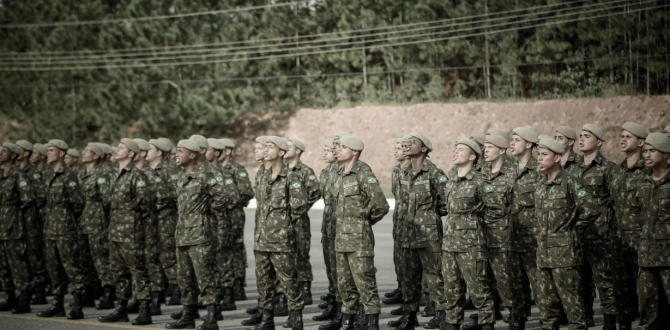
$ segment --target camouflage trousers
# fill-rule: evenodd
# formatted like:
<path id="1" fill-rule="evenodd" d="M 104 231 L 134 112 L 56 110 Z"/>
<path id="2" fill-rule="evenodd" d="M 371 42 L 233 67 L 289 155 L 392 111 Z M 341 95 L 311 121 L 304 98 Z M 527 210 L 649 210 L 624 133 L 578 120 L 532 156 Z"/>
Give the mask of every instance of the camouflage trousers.
<path id="1" fill-rule="evenodd" d="M 536 303 L 540 301 L 536 294 L 539 292 L 538 285 L 538 269 L 536 263 L 536 252 L 511 252 L 509 256 L 508 265 L 508 269 L 510 280 L 510 287 L 513 297 L 512 310 L 512 314 L 527 318 L 531 316 L 531 297 L 535 298 Z"/>
<path id="2" fill-rule="evenodd" d="M 184 246 L 178 246 L 176 251 L 178 267 L 178 282 L 182 297 L 181 301 L 182 305 L 186 305 L 193 306 L 198 304 L 198 295 L 201 296 L 203 305 L 209 305 L 214 304 L 217 292 L 215 270 L 216 268 L 214 251 L 212 245 L 208 244 L 200 244 L 202 245 Z"/>
<path id="3" fill-rule="evenodd" d="M 582 280 L 578 267 L 565 267 L 563 268 L 542 268 L 538 269 L 539 280 L 538 285 L 539 292 L 538 295 L 540 299 L 538 306 L 540 307 L 541 318 L 543 323 L 542 328 L 551 330 L 558 329 L 560 320 L 559 315 L 561 306 L 561 302 L 569 321 L 569 330 L 583 329 L 587 329 L 585 321 L 584 304 L 580 291 L 582 287 Z"/>
<path id="4" fill-rule="evenodd" d="M 150 282 L 150 288 L 151 292 L 163 292 L 165 288 L 165 284 L 163 276 L 164 274 L 160 259 L 160 249 L 158 239 L 148 240 L 145 244 L 145 256 L 146 268 L 149 276 Z"/>
<path id="5" fill-rule="evenodd" d="M 128 300 L 132 298 L 133 294 L 133 288 L 134 286 L 137 299 L 142 300 L 147 300 L 151 299 L 150 290 L 150 281 L 146 265 L 144 244 L 134 242 L 130 243 L 116 242 L 112 241 L 110 244 L 110 252 L 109 256 L 110 270 L 113 275 L 116 294 L 120 300 Z"/>
<path id="6" fill-rule="evenodd" d="M 509 308 L 513 306 L 515 297 L 512 289 L 509 268 L 509 262 L 511 258 L 511 252 L 503 252 L 498 249 L 490 249 L 488 256 L 489 263 L 492 272 L 491 276 L 495 278 L 495 287 L 492 287 L 499 295 L 505 306 Z"/>
<path id="7" fill-rule="evenodd" d="M 83 276 L 86 287 L 93 287 L 97 286 L 97 274 L 93 258 L 91 255 L 92 253 L 91 248 L 88 243 L 88 239 L 87 235 L 79 234 L 78 239 L 80 254 L 80 260 L 79 265 L 82 271 Z"/>
<path id="8" fill-rule="evenodd" d="M 234 270 L 232 261 L 233 261 L 232 245 L 230 243 L 231 237 L 219 238 L 219 245 L 217 251 L 217 265 L 219 273 L 219 280 L 217 284 L 218 288 L 232 288 L 234 283 Z"/>
<path id="9" fill-rule="evenodd" d="M 75 237 L 66 237 L 60 240 L 45 240 L 45 247 L 47 267 L 51 279 L 53 295 L 64 295 L 68 293 L 68 278 L 72 288 L 72 292 L 85 294 L 85 285 L 84 276 L 79 265 L 80 259 L 79 244 Z"/>
<path id="10" fill-rule="evenodd" d="M 169 284 L 176 285 L 178 284 L 178 269 L 176 253 L 176 240 L 174 235 L 168 236 L 161 236 L 159 241 L 160 251 L 160 262 L 165 273 L 167 277 Z"/>
<path id="11" fill-rule="evenodd" d="M 313 281 L 312 265 L 310 261 L 311 239 L 311 232 L 305 230 L 296 232 L 296 246 L 297 248 L 296 259 L 298 282 L 309 282 Z M 306 221 L 309 222 L 309 217 Z"/>
<path id="12" fill-rule="evenodd" d="M 670 289 L 670 267 L 639 267 L 639 279 L 637 283 L 637 293 L 639 297 L 640 318 L 638 330 L 658 329 L 658 322 L 660 299 L 663 299 L 663 293 L 670 304 Z"/>
<path id="13" fill-rule="evenodd" d="M 613 251 L 612 265 L 613 271 L 613 278 L 615 298 L 618 314 L 618 319 L 624 321 L 629 320 L 633 321 L 635 313 L 638 309 L 638 298 L 636 289 L 637 285 L 639 270 L 637 259 L 637 252 L 633 251 L 617 250 Z"/>
<path id="14" fill-rule="evenodd" d="M 337 286 L 337 258 L 335 250 L 335 240 L 328 237 L 322 237 L 322 248 L 324 257 L 324 261 L 326 268 L 326 273 L 328 280 L 328 293 L 336 297 L 336 301 L 341 302 L 341 298 L 338 293 Z"/>
<path id="15" fill-rule="evenodd" d="M 283 291 L 287 299 L 290 310 L 302 310 L 304 307 L 303 299 L 297 283 L 297 273 L 295 265 L 296 260 L 295 253 L 279 252 L 254 251 L 256 263 L 255 270 L 259 295 L 259 307 L 263 309 L 274 310 L 275 306 L 274 298 L 277 291 L 277 279 L 284 289 Z"/>
<path id="16" fill-rule="evenodd" d="M 354 252 L 336 252 L 337 256 L 337 266 L 338 290 L 342 299 L 342 313 L 347 314 L 357 314 L 358 310 L 359 304 L 363 305 L 365 310 L 365 314 L 380 314 L 380 301 L 376 279 L 374 260 L 374 252 L 362 251 Z"/>
<path id="17" fill-rule="evenodd" d="M 403 274 L 404 268 L 402 254 L 402 242 L 398 239 L 394 238 L 393 255 L 394 266 L 397 280 L 399 289 L 402 285 Z"/>
<path id="18" fill-rule="evenodd" d="M 13 291 L 17 289 L 21 291 L 26 291 L 30 289 L 32 276 L 26 253 L 27 251 L 27 245 L 24 239 L 12 239 L 10 240 L 0 240 L 0 280 L 3 290 L 8 291 Z"/>
<path id="19" fill-rule="evenodd" d="M 591 284 L 594 281 L 598 290 L 600 298 L 600 307 L 603 314 L 617 315 L 617 311 L 615 303 L 614 286 L 612 275 L 612 265 L 611 267 L 612 252 L 601 246 L 587 245 L 589 246 L 583 246 L 583 250 L 585 258 L 584 266 L 582 268 L 583 300 L 587 309 L 592 309 L 595 293 Z"/>
<path id="20" fill-rule="evenodd" d="M 441 262 L 442 262 L 441 249 L 439 242 L 435 242 L 434 246 L 423 248 L 412 249 L 408 248 L 402 248 L 402 264 L 405 269 L 402 276 L 403 310 L 407 312 L 414 312 L 419 311 L 419 305 L 423 289 L 423 279 L 425 279 L 429 290 L 431 301 L 435 302 L 437 310 L 444 310 L 445 301 L 444 282 L 442 275 Z"/>
<path id="21" fill-rule="evenodd" d="M 26 235 L 27 251 L 27 256 L 34 282 L 39 284 L 43 284 L 49 281 L 45 258 L 44 257 L 44 240 L 42 234 L 40 233 L 37 235 Z"/>
<path id="22" fill-rule="evenodd" d="M 247 251 L 244 242 L 245 213 L 243 207 L 239 206 L 233 210 L 230 217 L 233 223 L 233 229 L 232 248 L 233 254 L 232 263 L 234 270 L 234 278 L 244 280 L 246 277 L 246 268 L 248 268 L 247 255 Z"/>
<path id="23" fill-rule="evenodd" d="M 110 269 L 109 256 L 109 244 L 108 233 L 104 232 L 98 232 L 100 233 L 86 234 L 81 234 L 79 241 L 80 242 L 81 262 L 82 268 L 86 273 L 91 271 L 88 267 L 92 267 L 92 278 L 88 278 L 86 281 L 88 286 L 93 286 L 97 285 L 96 279 L 100 280 L 102 286 L 114 286 L 114 280 Z"/>
<path id="24" fill-rule="evenodd" d="M 495 323 L 494 314 L 494 300 L 491 289 L 489 286 L 488 262 L 486 252 L 451 252 L 443 251 L 442 256 L 442 274 L 444 279 L 444 283 L 446 319 L 446 324 L 462 324 L 464 319 L 464 310 L 466 287 L 470 294 L 474 305 L 479 311 L 478 324 L 490 324 Z"/>

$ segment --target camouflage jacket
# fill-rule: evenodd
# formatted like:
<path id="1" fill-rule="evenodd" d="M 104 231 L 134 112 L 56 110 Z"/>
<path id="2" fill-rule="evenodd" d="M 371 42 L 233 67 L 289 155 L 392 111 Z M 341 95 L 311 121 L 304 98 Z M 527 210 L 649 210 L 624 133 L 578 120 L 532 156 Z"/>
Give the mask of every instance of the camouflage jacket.
<path id="1" fill-rule="evenodd" d="M 5 175 L 4 169 L 0 169 L 0 240 L 20 239 L 24 237 L 26 233 L 26 225 L 24 220 L 25 214 L 34 209 L 36 199 L 35 192 L 29 179 L 24 172 L 20 170 L 17 166 L 13 165 Z"/>
<path id="2" fill-rule="evenodd" d="M 517 175 L 514 181 L 512 189 L 512 208 L 511 212 L 512 228 L 512 251 L 521 252 L 532 252 L 537 250 L 537 224 L 535 216 L 535 193 L 537 185 L 541 178 L 541 174 L 538 170 L 537 160 L 531 156 L 524 168 L 519 171 L 517 166 Z"/>
<path id="3" fill-rule="evenodd" d="M 648 172 L 636 185 L 634 198 L 630 202 L 630 206 L 633 211 L 641 214 L 644 224 L 642 230 L 638 253 L 638 263 L 640 267 L 666 267 L 670 266 L 670 173 L 658 181 L 654 181 L 652 173 Z"/>
<path id="4" fill-rule="evenodd" d="M 171 193 L 170 190 L 169 183 L 163 180 L 158 170 L 153 168 L 146 162 L 140 170 L 146 175 L 151 194 L 151 222 L 149 227 L 145 226 L 145 239 L 153 243 L 159 242 L 159 213 L 165 209 L 170 202 Z"/>
<path id="5" fill-rule="evenodd" d="M 76 176 L 70 169 L 63 165 L 55 173 L 52 166 L 48 171 L 42 173 L 45 185 L 46 193 L 46 204 L 44 210 L 44 239 L 56 240 L 76 237 L 77 233 L 77 228 L 75 222 L 81 215 L 85 207 L 85 198 Z"/>
<path id="6" fill-rule="evenodd" d="M 177 206 L 177 183 L 181 172 L 177 171 L 175 167 L 166 162 L 162 161 L 155 168 L 157 179 L 158 177 L 167 189 L 167 195 L 160 196 L 156 196 L 157 200 L 157 211 L 158 233 L 159 237 L 173 237 L 175 233 L 178 215 Z"/>
<path id="7" fill-rule="evenodd" d="M 337 178 L 334 184 L 334 192 L 337 203 L 335 207 L 336 217 L 336 227 L 335 248 L 336 252 L 361 252 L 361 256 L 374 256 L 375 241 L 372 226 L 382 219 L 389 212 L 389 205 L 380 187 L 376 177 L 368 165 L 359 160 L 349 171 L 345 171 L 344 167 L 339 168 Z"/>
<path id="8" fill-rule="evenodd" d="M 304 183 L 306 189 L 308 202 L 308 211 L 321 197 L 322 193 L 320 189 L 320 185 L 314 171 L 309 167 L 305 165 L 300 161 L 290 170 L 298 173 Z M 307 212 L 306 211 L 296 224 L 295 230 L 308 235 L 311 237 L 310 220 Z"/>
<path id="9" fill-rule="evenodd" d="M 41 172 L 34 166 L 28 164 L 25 168 L 21 169 L 17 166 L 28 178 L 35 193 L 35 202 L 33 207 L 24 211 L 24 219 L 26 226 L 26 234 L 31 237 L 41 237 L 43 233 L 42 211 L 45 201 L 45 197 L 44 184 Z"/>
<path id="10" fill-rule="evenodd" d="M 230 174 L 234 181 L 238 191 L 239 198 L 239 202 L 229 213 L 232 225 L 232 230 L 238 233 L 238 236 L 243 235 L 245 220 L 246 215 L 243 208 L 248 205 L 249 201 L 254 197 L 254 192 L 246 169 L 240 164 L 231 159 L 227 163 L 222 170 L 222 172 L 226 172 Z"/>
<path id="11" fill-rule="evenodd" d="M 240 232 L 239 224 L 233 221 L 236 215 L 240 217 L 234 212 L 240 209 L 241 203 L 241 195 L 237 186 L 234 174 L 230 171 L 228 167 L 222 166 L 219 164 L 217 168 L 220 172 L 222 177 L 222 182 L 231 201 L 226 206 L 225 217 L 229 224 L 223 225 L 220 223 L 217 231 L 219 236 L 232 236 L 234 231 Z"/>
<path id="12" fill-rule="evenodd" d="M 616 233 L 609 228 L 613 225 L 614 211 L 612 207 L 613 199 L 612 193 L 613 183 L 615 179 L 615 164 L 607 159 L 599 152 L 594 159 L 588 166 L 581 163 L 576 170 L 577 176 L 585 187 L 591 198 L 593 198 L 601 209 L 600 215 L 596 221 L 580 235 L 580 241 L 584 246 L 591 245 L 596 245 L 609 244 L 611 239 L 610 235 Z"/>
<path id="13" fill-rule="evenodd" d="M 583 261 L 583 256 L 578 234 L 588 229 L 600 214 L 600 208 L 597 201 L 577 178 L 561 170 L 552 182 L 548 182 L 545 174 L 543 174 L 535 192 L 535 211 L 538 229 L 537 265 L 541 268 L 552 268 L 571 267 L 581 265 Z"/>
<path id="14" fill-rule="evenodd" d="M 569 174 L 574 176 L 578 176 L 580 163 L 581 164 L 583 164 L 583 156 L 581 155 L 576 154 L 572 151 L 571 154 L 565 164 L 566 165 L 561 165 L 561 169 Z"/>
<path id="15" fill-rule="evenodd" d="M 458 168 L 457 166 L 453 166 L 449 171 L 448 173 L 448 177 L 451 181 L 452 180 L 457 177 L 458 173 Z M 485 162 L 480 162 L 482 163 L 477 164 L 474 166 L 474 170 L 477 172 L 482 172 L 483 169 L 486 164 Z"/>
<path id="16" fill-rule="evenodd" d="M 489 249 L 493 248 L 500 249 L 500 252 L 509 251 L 511 247 L 511 241 L 512 227 L 510 223 L 510 217 L 512 197 L 512 189 L 518 170 L 517 160 L 505 157 L 501 166 L 498 172 L 492 174 L 492 163 L 487 163 L 482 172 L 483 176 L 484 194 L 482 198 L 484 202 L 484 229 L 487 239 L 487 246 Z"/>
<path id="17" fill-rule="evenodd" d="M 394 240 L 407 230 L 402 228 L 402 204 L 401 183 L 400 181 L 402 168 L 400 163 L 397 163 L 394 167 L 392 171 L 392 192 L 394 196 L 395 200 L 395 204 L 393 214 L 393 221 L 392 236 Z"/>
<path id="18" fill-rule="evenodd" d="M 338 166 L 336 162 L 330 164 L 325 168 L 321 172 L 319 180 L 320 184 L 320 189 L 323 193 L 324 207 L 321 232 L 323 237 L 331 239 L 335 237 L 335 218 L 334 207 L 336 203 L 332 189 L 333 181 L 333 177 L 332 173 Z"/>
<path id="19" fill-rule="evenodd" d="M 81 171 L 79 180 L 86 200 L 86 205 L 82 214 L 81 219 L 78 225 L 79 232 L 82 234 L 107 233 L 109 224 L 108 211 L 110 207 L 110 186 L 109 172 L 100 165 L 96 165 L 90 172 Z"/>
<path id="20" fill-rule="evenodd" d="M 218 232 L 212 230 L 216 214 L 225 213 L 227 205 L 230 199 L 221 179 L 220 181 L 208 168 L 201 166 L 194 166 L 193 170 L 189 173 L 181 172 L 177 185 L 178 203 L 178 219 L 175 232 L 176 246 L 188 246 L 213 243 L 215 239 L 213 235 Z"/>
<path id="21" fill-rule="evenodd" d="M 226 201 L 220 202 L 225 206 L 220 209 L 212 209 L 212 220 L 210 223 L 212 232 L 217 234 L 219 236 L 227 236 L 232 234 L 232 223 L 228 213 L 233 207 L 239 203 L 239 195 L 235 186 L 231 189 L 230 178 L 227 185 L 224 184 L 225 182 L 223 174 L 219 167 L 206 160 L 205 160 L 203 164 L 197 165 L 194 167 L 200 167 L 202 171 L 209 173 L 219 184 L 221 184 L 226 193 L 225 192 Z M 213 196 L 213 198 L 221 198 L 218 195 L 217 196 Z"/>
<path id="22" fill-rule="evenodd" d="M 131 161 L 121 171 L 121 173 L 116 173 L 110 177 L 110 213 L 109 240 L 113 242 L 132 243 L 144 243 L 146 238 L 145 235 L 145 223 L 150 223 L 153 221 L 152 206 L 152 196 L 150 188 L 150 184 L 146 176 L 141 170 L 136 168 Z"/>
<path id="23" fill-rule="evenodd" d="M 483 194 L 485 193 L 483 185 L 484 181 L 484 175 L 474 167 L 464 176 L 460 177 L 456 176 L 447 183 L 447 205 L 448 215 L 445 224 L 442 245 L 442 250 L 448 252 L 487 252 L 487 247 L 486 236 L 484 230 L 484 209 Z"/>
<path id="24" fill-rule="evenodd" d="M 257 201 L 260 212 L 254 232 L 254 250 L 269 252 L 293 252 L 295 248 L 295 224 L 307 211 L 309 207 L 307 190 L 298 172 L 290 170 L 287 164 L 283 164 L 282 168 L 276 176 L 272 178 L 272 169 L 263 170 L 261 189 L 257 189 Z"/>
<path id="25" fill-rule="evenodd" d="M 630 201 L 634 198 L 636 185 L 638 181 L 643 180 L 646 173 L 651 171 L 645 165 L 644 157 L 641 156 L 631 168 L 628 167 L 626 158 L 616 166 L 616 174 L 614 178 L 612 193 L 614 198 L 615 222 L 616 234 L 612 233 L 613 244 L 613 248 L 633 252 L 637 251 L 641 238 L 642 228 L 644 224 L 644 219 L 639 212 L 632 212 L 630 205 Z"/>
<path id="26" fill-rule="evenodd" d="M 400 239 L 404 248 L 418 248 L 437 247 L 441 244 L 442 236 L 442 222 L 440 216 L 446 214 L 446 201 L 448 179 L 445 173 L 434 165 L 430 160 L 425 159 L 418 170 L 413 170 L 411 161 L 404 165 L 400 173 L 400 192 L 402 204 L 401 223 Z"/>

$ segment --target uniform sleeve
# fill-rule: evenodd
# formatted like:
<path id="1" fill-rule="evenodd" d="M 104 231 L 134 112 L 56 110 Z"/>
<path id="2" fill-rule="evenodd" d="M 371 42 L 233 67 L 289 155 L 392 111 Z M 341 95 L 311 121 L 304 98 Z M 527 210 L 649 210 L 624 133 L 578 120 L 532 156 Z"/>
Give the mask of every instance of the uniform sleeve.
<path id="1" fill-rule="evenodd" d="M 20 209 L 26 210 L 36 205 L 36 198 L 35 191 L 30 181 L 24 173 L 19 172 L 17 177 L 20 197 Z"/>
<path id="2" fill-rule="evenodd" d="M 217 176 L 217 180 L 222 182 L 227 192 L 230 197 L 230 201 L 227 207 L 230 211 L 231 210 L 242 204 L 241 194 L 240 193 L 239 188 L 234 178 L 234 174 L 226 172 L 226 173 L 222 174 L 220 181 Z"/>
<path id="3" fill-rule="evenodd" d="M 322 194 L 320 189 L 320 185 L 314 172 L 311 168 L 306 167 L 307 171 L 306 184 L 308 196 L 308 203 L 310 208 L 321 198 Z"/>
<path id="4" fill-rule="evenodd" d="M 82 191 L 78 180 L 76 176 L 73 172 L 69 172 L 66 178 L 65 182 L 67 194 L 67 202 L 70 206 L 75 217 L 75 218 L 79 218 L 83 212 L 86 203 L 85 201 L 85 197 Z"/>
<path id="5" fill-rule="evenodd" d="M 389 211 L 390 208 L 385 196 L 380 187 L 376 176 L 372 172 L 368 173 L 363 173 L 362 177 L 359 176 L 359 186 L 363 187 L 363 189 L 368 198 L 367 213 L 369 217 L 371 225 L 373 225 L 380 221 Z"/>
<path id="6" fill-rule="evenodd" d="M 158 216 L 161 217 L 161 211 L 170 205 L 172 198 L 173 193 L 170 190 L 170 184 L 163 179 L 159 174 L 160 173 L 155 173 L 151 179 L 153 181 L 151 186 L 153 195 L 155 202 L 156 211 Z"/>
<path id="7" fill-rule="evenodd" d="M 572 184 L 569 190 L 571 197 L 575 202 L 576 221 L 575 226 L 578 233 L 583 232 L 592 223 L 597 219 L 601 212 L 599 205 L 587 191 L 580 182 L 571 179 Z"/>
<path id="8" fill-rule="evenodd" d="M 244 206 L 246 206 L 250 200 L 254 197 L 254 191 L 247 172 L 243 166 L 239 165 L 237 170 L 235 174 L 235 179 L 239 193 L 240 197 L 240 203 Z"/>
<path id="9" fill-rule="evenodd" d="M 170 194 L 170 198 L 176 201 L 178 193 L 177 192 L 177 186 L 178 180 L 180 173 L 177 169 L 171 166 L 166 166 L 165 171 L 163 171 L 164 175 L 163 179 L 167 184 Z"/>
<path id="10" fill-rule="evenodd" d="M 151 219 L 153 210 L 152 203 L 152 193 L 146 175 L 138 170 L 134 174 L 131 183 L 133 186 L 134 195 L 133 206 L 138 207 L 142 219 Z"/>
<path id="11" fill-rule="evenodd" d="M 291 217 L 291 221 L 294 223 L 299 219 L 307 212 L 309 207 L 307 187 L 300 176 L 294 172 L 292 172 L 288 175 L 287 179 L 289 187 L 289 197 L 288 195 L 289 201 Z"/>
<path id="12" fill-rule="evenodd" d="M 208 181 L 204 183 L 208 188 L 208 192 L 212 200 L 210 207 L 211 208 L 211 212 L 215 214 L 219 220 L 224 219 L 226 214 L 227 206 L 230 202 L 230 196 L 224 186 L 222 182 L 218 180 L 213 176 L 206 176 L 205 180 Z"/>
<path id="13" fill-rule="evenodd" d="M 439 216 L 445 216 L 448 214 L 448 210 L 447 206 L 448 202 L 448 176 L 440 169 L 436 169 L 432 174 L 431 179 L 431 185 L 437 192 L 436 210 Z"/>
<path id="14" fill-rule="evenodd" d="M 102 204 L 105 210 L 109 211 L 111 204 L 111 185 L 108 171 L 102 171 L 97 177 L 96 182 L 96 186 L 101 196 Z"/>

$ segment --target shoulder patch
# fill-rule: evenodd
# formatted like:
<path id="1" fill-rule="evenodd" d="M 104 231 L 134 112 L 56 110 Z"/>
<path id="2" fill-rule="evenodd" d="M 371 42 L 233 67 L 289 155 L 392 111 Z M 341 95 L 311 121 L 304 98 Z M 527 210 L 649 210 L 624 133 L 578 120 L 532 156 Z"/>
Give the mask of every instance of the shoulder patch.
<path id="1" fill-rule="evenodd" d="M 234 184 L 234 180 L 232 179 L 226 179 L 225 182 L 226 185 L 230 185 Z"/>
<path id="2" fill-rule="evenodd" d="M 495 191 L 495 186 L 491 185 L 486 185 L 484 186 L 485 192 L 490 193 Z"/>
<path id="3" fill-rule="evenodd" d="M 23 180 L 22 179 L 19 183 L 19 186 L 22 187 L 26 187 L 28 185 L 27 181 Z"/>
<path id="4" fill-rule="evenodd" d="M 314 174 L 310 175 L 309 175 L 308 179 L 311 181 L 315 181 L 317 179 L 316 176 L 317 175 L 312 175 Z"/>
<path id="5" fill-rule="evenodd" d="M 68 184 L 69 187 L 75 187 L 77 186 L 77 182 L 75 181 L 70 181 Z"/>
<path id="6" fill-rule="evenodd" d="M 177 180 L 178 178 L 178 174 L 172 174 L 170 177 L 171 180 Z"/>
<path id="7" fill-rule="evenodd" d="M 578 199 L 581 199 L 587 196 L 588 196 L 588 194 L 585 188 L 583 188 L 577 191 L 577 195 Z"/>
<path id="8" fill-rule="evenodd" d="M 97 180 L 97 184 L 103 184 L 107 183 L 107 182 L 106 178 L 100 177 L 102 178 L 98 178 Z"/>
<path id="9" fill-rule="evenodd" d="M 217 180 L 214 178 L 213 178 L 209 180 L 209 184 L 212 185 L 212 186 L 217 184 Z"/>
<path id="10" fill-rule="evenodd" d="M 158 176 L 156 176 L 154 180 L 156 184 L 157 183 L 161 183 L 162 181 L 162 179 Z"/>
<path id="11" fill-rule="evenodd" d="M 220 175 L 218 176 L 215 177 L 215 178 L 217 182 L 222 183 L 224 180 L 222 176 Z"/>
<path id="12" fill-rule="evenodd" d="M 376 178 L 374 177 L 368 177 L 368 183 L 373 184 L 378 184 L 378 182 Z"/>
<path id="13" fill-rule="evenodd" d="M 248 176 L 247 172 L 243 172 L 245 171 L 239 173 L 239 177 L 244 178 L 248 177 Z"/>
<path id="14" fill-rule="evenodd" d="M 33 179 L 36 180 L 42 179 L 41 178 L 41 174 L 39 173 L 34 173 L 33 175 Z"/>
<path id="15" fill-rule="evenodd" d="M 139 187 L 144 187 L 146 186 L 146 182 L 143 180 L 139 180 L 138 182 L 137 180 L 136 186 Z"/>
<path id="16" fill-rule="evenodd" d="M 448 181 L 448 179 L 446 175 L 442 175 L 438 177 L 438 180 L 440 183 L 444 183 Z"/>
<path id="17" fill-rule="evenodd" d="M 300 182 L 295 181 L 291 183 L 291 188 L 294 189 L 300 189 L 302 186 L 301 182 Z"/>

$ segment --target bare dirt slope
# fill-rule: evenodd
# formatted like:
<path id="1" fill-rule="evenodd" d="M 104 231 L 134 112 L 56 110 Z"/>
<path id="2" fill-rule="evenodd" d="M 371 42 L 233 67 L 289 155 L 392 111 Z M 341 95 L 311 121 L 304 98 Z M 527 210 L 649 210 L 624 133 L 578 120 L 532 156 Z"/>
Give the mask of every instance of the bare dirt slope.
<path id="1" fill-rule="evenodd" d="M 619 97 L 604 99 L 580 99 L 501 103 L 475 102 L 464 104 L 422 104 L 403 106 L 362 106 L 354 108 L 326 110 L 300 109 L 276 130 L 257 133 L 261 135 L 269 134 L 299 138 L 305 143 L 307 150 L 303 157 L 303 162 L 312 167 L 318 174 L 324 166 L 322 159 L 323 141 L 335 132 L 347 131 L 361 138 L 366 145 L 361 159 L 372 167 L 384 188 L 388 189 L 393 165 L 393 146 L 395 138 L 414 131 L 422 132 L 431 139 L 434 149 L 430 159 L 446 172 L 451 166 L 451 156 L 454 141 L 459 137 L 468 136 L 473 132 L 485 133 L 489 127 L 496 127 L 511 133 L 513 128 L 523 126 L 533 129 L 538 135 L 543 134 L 553 136 L 555 127 L 563 125 L 571 126 L 578 132 L 584 123 L 594 123 L 606 131 L 607 139 L 603 152 L 609 159 L 619 162 L 624 156 L 617 150 L 621 125 L 627 121 L 636 122 L 644 126 L 651 132 L 659 132 L 670 123 L 670 96 L 656 96 L 643 99 L 636 97 Z M 243 147 L 236 152 L 250 161 L 253 144 L 248 141 L 239 141 Z M 258 165 L 249 164 L 252 173 Z"/>

